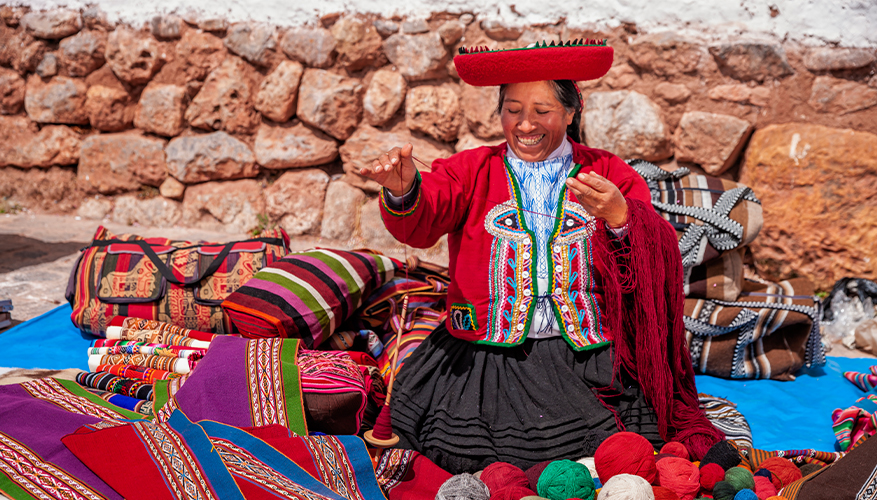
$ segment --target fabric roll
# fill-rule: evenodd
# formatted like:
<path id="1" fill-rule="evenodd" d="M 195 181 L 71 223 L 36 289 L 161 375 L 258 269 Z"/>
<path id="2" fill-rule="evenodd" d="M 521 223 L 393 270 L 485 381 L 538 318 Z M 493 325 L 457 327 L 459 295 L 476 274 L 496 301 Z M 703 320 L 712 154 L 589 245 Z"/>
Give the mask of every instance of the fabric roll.
<path id="1" fill-rule="evenodd" d="M 131 341 L 149 344 L 155 343 L 186 346 L 196 348 L 208 348 L 212 339 L 207 339 L 205 336 L 200 339 L 172 333 L 168 331 L 156 330 L 134 330 L 123 328 L 107 332 L 107 338 L 111 340 Z"/>
<path id="2" fill-rule="evenodd" d="M 114 328 L 112 331 L 120 336 L 120 338 L 125 338 L 139 331 L 151 331 L 181 336 L 208 342 L 213 340 L 216 336 L 215 334 L 181 327 L 160 321 L 129 317 L 117 316 L 111 320 L 109 328 Z M 111 330 L 108 329 L 108 337 Z"/>
<path id="3" fill-rule="evenodd" d="M 98 347 L 92 347 L 88 349 L 88 355 L 135 354 L 152 355 L 196 360 L 202 358 L 207 349 L 202 348 L 192 348 L 185 346 L 175 346 L 164 344 L 157 344 L 145 345 L 135 344 L 133 345 Z"/>
<path id="4" fill-rule="evenodd" d="M 76 380 L 80 385 L 92 388 L 108 391 L 141 400 L 151 400 L 153 395 L 153 384 L 141 379 L 132 379 L 121 377 L 105 372 L 92 372 L 78 374 Z"/>
<path id="5" fill-rule="evenodd" d="M 561 337 L 527 342 L 517 347 L 497 347 L 470 343 L 453 337 L 441 325 L 411 355 L 397 377 L 391 404 L 394 431 L 401 437 L 400 446 L 421 452 L 440 467 L 453 474 L 477 471 L 494 462 L 503 461 L 525 469 L 545 460 L 580 459 L 582 441 L 592 429 L 617 430 L 615 415 L 595 397 L 592 389 L 613 386 L 619 394 L 603 399 L 614 410 L 627 430 L 641 434 L 656 446 L 664 445 L 657 428 L 657 418 L 637 386 L 625 377 L 613 383 L 612 352 L 609 346 L 575 353 Z"/>
<path id="6" fill-rule="evenodd" d="M 91 388 L 85 388 L 89 392 L 113 405 L 133 412 L 139 414 L 141 418 L 149 418 L 153 417 L 153 406 L 152 402 L 138 399 L 108 391 Z"/>
<path id="7" fill-rule="evenodd" d="M 164 370 L 159 370 L 147 367 L 123 364 L 101 364 L 91 371 L 96 372 L 106 372 L 123 377 L 144 380 L 153 383 L 158 380 L 167 380 L 181 377 L 182 375 Z"/>
<path id="8" fill-rule="evenodd" d="M 88 364 L 90 371 L 98 371 L 97 367 L 101 365 L 119 364 L 140 366 L 177 373 L 183 375 L 189 373 L 195 365 L 191 360 L 159 356 L 154 356 L 138 354 L 115 354 L 113 355 L 90 355 L 88 358 Z"/>

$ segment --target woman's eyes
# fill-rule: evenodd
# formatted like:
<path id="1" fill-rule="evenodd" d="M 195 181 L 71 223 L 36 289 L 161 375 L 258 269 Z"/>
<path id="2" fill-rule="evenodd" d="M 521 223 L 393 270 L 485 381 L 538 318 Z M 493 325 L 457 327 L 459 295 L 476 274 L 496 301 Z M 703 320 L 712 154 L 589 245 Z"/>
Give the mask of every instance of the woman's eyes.
<path id="1" fill-rule="evenodd" d="M 507 112 L 511 114 L 516 114 L 520 113 L 523 109 L 518 109 L 506 108 L 506 112 Z M 550 110 L 537 110 L 539 109 L 535 110 L 537 114 L 542 115 L 543 115 L 547 114 L 551 112 Z"/>

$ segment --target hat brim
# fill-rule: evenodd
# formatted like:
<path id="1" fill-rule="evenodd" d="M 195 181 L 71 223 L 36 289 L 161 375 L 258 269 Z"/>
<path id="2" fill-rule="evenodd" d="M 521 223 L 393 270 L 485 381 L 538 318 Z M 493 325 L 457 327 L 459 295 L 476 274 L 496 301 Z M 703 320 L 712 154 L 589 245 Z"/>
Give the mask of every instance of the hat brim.
<path id="1" fill-rule="evenodd" d="M 612 47 L 601 45 L 597 46 L 558 46 L 477 52 L 457 55 L 453 60 L 458 74 L 463 81 L 474 86 L 492 86 L 505 84 L 549 80 L 563 80 L 584 81 L 596 79 L 605 75 L 611 67 L 614 53 Z"/>

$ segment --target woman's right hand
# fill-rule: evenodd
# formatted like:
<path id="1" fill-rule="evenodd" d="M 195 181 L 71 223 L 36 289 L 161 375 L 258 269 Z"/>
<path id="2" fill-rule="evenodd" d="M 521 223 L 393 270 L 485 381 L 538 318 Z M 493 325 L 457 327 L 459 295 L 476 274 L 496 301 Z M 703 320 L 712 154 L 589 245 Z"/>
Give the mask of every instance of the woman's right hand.
<path id="1" fill-rule="evenodd" d="M 376 182 L 389 190 L 392 195 L 399 197 L 404 196 L 411 188 L 415 180 L 417 170 L 413 162 L 413 147 L 410 143 L 401 148 L 396 147 L 374 160 L 371 167 L 364 167 L 358 172 L 363 176 Z"/>

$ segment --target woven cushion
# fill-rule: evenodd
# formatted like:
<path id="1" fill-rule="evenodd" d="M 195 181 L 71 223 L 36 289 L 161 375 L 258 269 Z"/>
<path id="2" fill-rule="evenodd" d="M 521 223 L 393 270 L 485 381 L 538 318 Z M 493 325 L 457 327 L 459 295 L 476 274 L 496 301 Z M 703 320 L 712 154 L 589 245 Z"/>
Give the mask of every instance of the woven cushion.
<path id="1" fill-rule="evenodd" d="M 263 269 L 222 303 L 222 307 L 242 334 L 249 337 L 287 337 L 302 338 L 309 348 L 316 348 L 333 333 L 338 326 L 358 309 L 366 297 L 394 276 L 397 266 L 396 262 L 379 254 L 357 251 L 319 249 L 290 255 Z"/>

